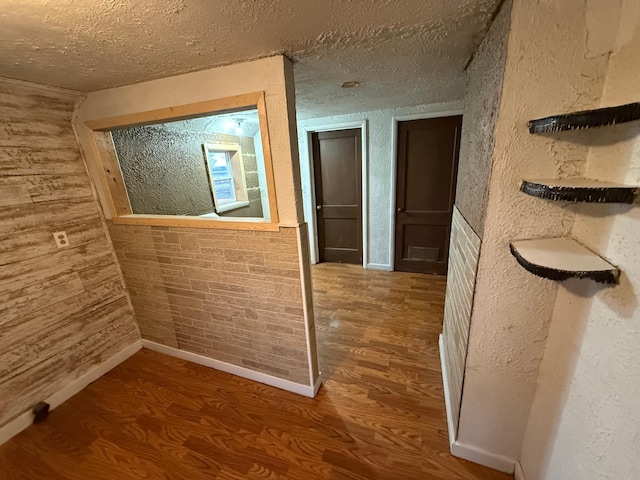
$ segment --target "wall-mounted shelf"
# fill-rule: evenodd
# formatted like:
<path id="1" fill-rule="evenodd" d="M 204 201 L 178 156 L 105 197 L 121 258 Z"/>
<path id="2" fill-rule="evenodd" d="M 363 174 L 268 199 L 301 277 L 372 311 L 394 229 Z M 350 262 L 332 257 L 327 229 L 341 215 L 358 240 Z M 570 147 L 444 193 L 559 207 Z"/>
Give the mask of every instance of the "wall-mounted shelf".
<path id="1" fill-rule="evenodd" d="M 640 102 L 628 104 L 619 106 L 574 112 L 568 114 L 556 115 L 529 121 L 528 125 L 530 133 L 542 133 L 584 129 L 600 127 L 637 120 L 640 120 Z"/>
<path id="2" fill-rule="evenodd" d="M 576 241 L 570 238 L 554 238 L 512 241 L 510 245 L 510 250 L 520 265 L 530 272 L 540 277 L 558 281 L 574 278 L 588 278 L 600 283 L 614 284 L 618 282 L 619 274 L 619 269 L 609 263 Z"/>
<path id="3" fill-rule="evenodd" d="M 570 179 L 539 179 L 523 180 L 520 189 L 524 193 L 539 198 L 557 201 L 595 203 L 633 203 L 640 194 L 640 187 L 631 186 L 581 178 L 572 178 Z"/>

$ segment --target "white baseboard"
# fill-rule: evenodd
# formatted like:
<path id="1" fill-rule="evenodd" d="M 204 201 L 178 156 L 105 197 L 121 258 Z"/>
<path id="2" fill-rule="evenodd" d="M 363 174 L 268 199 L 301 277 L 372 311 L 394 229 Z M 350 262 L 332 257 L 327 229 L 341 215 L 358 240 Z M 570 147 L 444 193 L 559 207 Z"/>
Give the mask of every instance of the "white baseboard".
<path id="1" fill-rule="evenodd" d="M 375 270 L 389 271 L 393 271 L 393 269 L 390 265 L 386 264 L 369 263 L 366 265 L 366 269 Z"/>
<path id="2" fill-rule="evenodd" d="M 61 390 L 44 399 L 50 406 L 51 411 L 115 367 L 126 360 L 142 348 L 142 342 L 138 340 L 107 360 L 94 367 L 78 378 L 74 380 Z M 33 421 L 33 415 L 31 411 L 27 411 L 0 428 L 0 445 L 4 443 L 31 425 Z"/>
<path id="3" fill-rule="evenodd" d="M 194 353 L 163 345 L 158 343 L 142 339 L 142 346 L 151 350 L 205 366 L 265 384 L 301 395 L 314 398 L 320 386 L 320 377 L 314 386 L 305 385 L 293 382 L 249 369 L 217 360 Z"/>
<path id="4" fill-rule="evenodd" d="M 314 398 L 317 394 L 321 386 L 322 382 L 322 373 L 320 373 L 314 385 L 313 390 L 313 396 Z"/>
<path id="5" fill-rule="evenodd" d="M 469 445 L 459 442 L 456 438 L 457 434 L 451 412 L 451 402 L 449 394 L 448 371 L 446 360 L 444 339 L 441 333 L 439 336 L 439 348 L 444 391 L 446 412 L 451 455 L 476 463 L 486 466 L 490 468 L 511 474 L 514 473 L 516 461 L 511 458 L 489 452 L 475 446 Z"/>
<path id="6" fill-rule="evenodd" d="M 515 480 L 526 480 L 525 474 L 521 464 L 519 461 L 516 461 L 514 474 Z"/>
<path id="7" fill-rule="evenodd" d="M 443 335 L 439 334 L 439 350 L 444 391 L 446 414 L 450 447 L 454 444 L 456 437 L 456 430 L 452 413 L 450 394 L 448 378 L 448 367 L 446 361 L 445 348 Z"/>
<path id="8" fill-rule="evenodd" d="M 510 474 L 513 474 L 515 467 L 515 459 L 486 451 L 478 447 L 462 443 L 456 440 L 451 447 L 451 453 L 455 456 L 476 463 L 486 466 L 490 468 Z"/>

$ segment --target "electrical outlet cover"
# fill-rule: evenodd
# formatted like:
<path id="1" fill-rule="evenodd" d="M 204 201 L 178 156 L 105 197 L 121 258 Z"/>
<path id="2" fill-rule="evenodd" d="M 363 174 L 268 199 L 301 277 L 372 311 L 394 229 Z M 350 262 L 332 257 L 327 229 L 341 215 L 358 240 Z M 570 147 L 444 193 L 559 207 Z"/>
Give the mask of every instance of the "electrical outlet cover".
<path id="1" fill-rule="evenodd" d="M 64 248 L 69 246 L 69 241 L 67 235 L 65 231 L 61 231 L 57 232 L 54 232 L 53 235 L 55 241 L 58 248 Z"/>

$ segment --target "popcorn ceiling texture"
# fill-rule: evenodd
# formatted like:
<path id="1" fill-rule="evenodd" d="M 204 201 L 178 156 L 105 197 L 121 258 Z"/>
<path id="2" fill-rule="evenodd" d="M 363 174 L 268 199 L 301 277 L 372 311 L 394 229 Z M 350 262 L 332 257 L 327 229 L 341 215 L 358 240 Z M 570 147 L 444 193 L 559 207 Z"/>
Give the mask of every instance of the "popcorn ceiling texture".
<path id="1" fill-rule="evenodd" d="M 5 0 L 0 14 L 1 76 L 23 79 L 87 92 L 284 53 L 297 63 L 298 107 L 303 118 L 462 99 L 464 92 L 463 68 L 482 36 L 499 0 L 457 0 L 445 2 L 438 0 L 380 0 L 373 2 L 368 0 L 319 2 L 314 0 L 223 0 L 212 3 L 206 0 L 147 0 L 140 2 L 49 0 L 37 2 Z M 343 81 L 356 79 L 362 83 L 360 88 L 349 91 L 338 88 Z"/>
<path id="2" fill-rule="evenodd" d="M 253 138 L 206 132 L 198 132 L 175 127 L 167 128 L 160 125 L 153 125 L 114 130 L 112 134 L 133 212 L 140 214 L 179 215 L 190 215 L 195 216 L 214 212 L 214 207 L 202 145 L 206 143 L 222 143 L 241 146 L 248 195 L 250 202 L 249 206 L 227 212 L 231 216 L 245 216 L 262 217 L 262 211 L 254 143 Z"/>
<path id="3" fill-rule="evenodd" d="M 529 135 L 526 124 L 528 120 L 556 113 L 597 107 L 603 85 L 603 76 L 607 63 L 606 49 L 595 40 L 608 32 L 609 25 L 596 22 L 588 26 L 575 18 L 584 18 L 585 4 L 582 0 L 557 0 L 533 3 L 527 0 L 514 0 L 502 93 L 497 123 L 494 155 L 472 318 L 458 437 L 459 441 L 511 459 L 518 458 L 529 411 L 532 401 L 558 286 L 554 282 L 536 277 L 521 268 L 510 254 L 508 244 L 513 239 L 564 235 L 570 231 L 575 215 L 560 204 L 530 197 L 517 191 L 522 177 L 550 177 L 575 175 L 583 170 L 588 148 L 570 135 Z"/>

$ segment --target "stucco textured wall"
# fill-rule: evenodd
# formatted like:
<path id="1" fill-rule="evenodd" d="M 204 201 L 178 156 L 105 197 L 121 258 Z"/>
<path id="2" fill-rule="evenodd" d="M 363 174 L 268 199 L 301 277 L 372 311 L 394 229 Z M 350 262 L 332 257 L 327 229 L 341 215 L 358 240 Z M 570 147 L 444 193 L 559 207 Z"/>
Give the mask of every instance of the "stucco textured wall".
<path id="1" fill-rule="evenodd" d="M 443 325 L 443 341 L 446 375 L 449 385 L 450 423 L 457 433 L 462 395 L 464 372 L 481 239 L 483 228 L 487 193 L 494 153 L 494 134 L 501 94 L 512 3 L 508 0 L 500 10 L 468 69 L 467 92 L 465 99 L 456 195 L 451 234 L 447 289 Z"/>
<path id="2" fill-rule="evenodd" d="M 536 199 L 520 193 L 518 188 L 522 177 L 566 177 L 582 174 L 588 148 L 571 135 L 529 135 L 527 128 L 527 120 L 556 113 L 596 107 L 599 102 L 607 61 L 606 48 L 597 40 L 608 32 L 608 25 L 597 22 L 588 26 L 575 18 L 584 18 L 585 2 L 581 0 L 549 0 L 542 2 L 515 0 L 513 4 L 502 95 L 496 129 L 494 160 L 490 182 L 470 335 L 458 438 L 460 442 L 512 460 L 518 457 L 533 397 L 557 290 L 557 284 L 534 276 L 521 268 L 509 252 L 509 242 L 514 239 L 560 236 L 569 233 L 575 215 L 560 204 Z"/>
<path id="3" fill-rule="evenodd" d="M 202 147 L 202 143 L 220 143 L 241 145 L 248 194 L 252 205 L 225 213 L 226 216 L 252 216 L 261 217 L 262 213 L 253 138 L 222 134 L 184 130 L 156 125 L 113 130 L 112 134 L 133 212 L 140 214 L 179 215 L 190 215 L 195 216 L 213 212 L 214 208 Z"/>
<path id="4" fill-rule="evenodd" d="M 482 236 L 490 175 L 493 161 L 495 137 L 494 133 L 497 120 L 501 96 L 512 2 L 508 0 L 502 7 L 476 54 L 467 71 L 467 83 L 461 139 L 455 204 L 462 215 L 478 235 Z"/>
<path id="5" fill-rule="evenodd" d="M 589 282 L 575 281 L 562 286 L 558 294 L 537 390 L 523 445 L 521 461 L 527 480 L 549 480 L 561 478 L 568 480 L 591 479 L 612 480 L 637 478 L 640 470 L 640 411 L 640 310 L 637 293 L 640 289 L 640 260 L 637 240 L 640 235 L 640 208 L 636 205 L 581 205 L 575 207 L 576 217 L 572 233 L 574 237 L 622 269 L 620 285 L 604 288 Z M 612 106 L 638 101 L 640 34 L 640 4 L 633 0 L 616 0 L 602 7 L 591 1 L 583 17 L 588 26 L 601 25 L 608 30 L 599 40 L 603 50 L 612 51 L 600 106 Z M 592 178 L 635 185 L 640 184 L 640 122 L 581 132 L 581 139 L 592 144 L 586 164 L 586 175 Z M 609 43 L 611 35 L 618 36 L 612 48 Z"/>
<path id="6" fill-rule="evenodd" d="M 309 226 L 309 238 L 315 238 L 315 206 L 313 198 L 313 189 L 311 161 L 307 133 L 317 127 L 329 127 L 354 122 L 367 122 L 368 132 L 367 142 L 368 168 L 367 180 L 368 188 L 368 253 L 367 265 L 376 268 L 391 268 L 392 252 L 390 248 L 394 231 L 392 220 L 395 207 L 395 198 L 391 198 L 394 190 L 395 166 L 395 158 L 396 154 L 393 150 L 393 118 L 396 116 L 428 114 L 457 110 L 461 110 L 462 106 L 460 102 L 435 104 L 334 116 L 300 121 L 298 125 L 298 138 L 305 220 Z M 311 257 L 315 259 L 315 251 Z"/>

